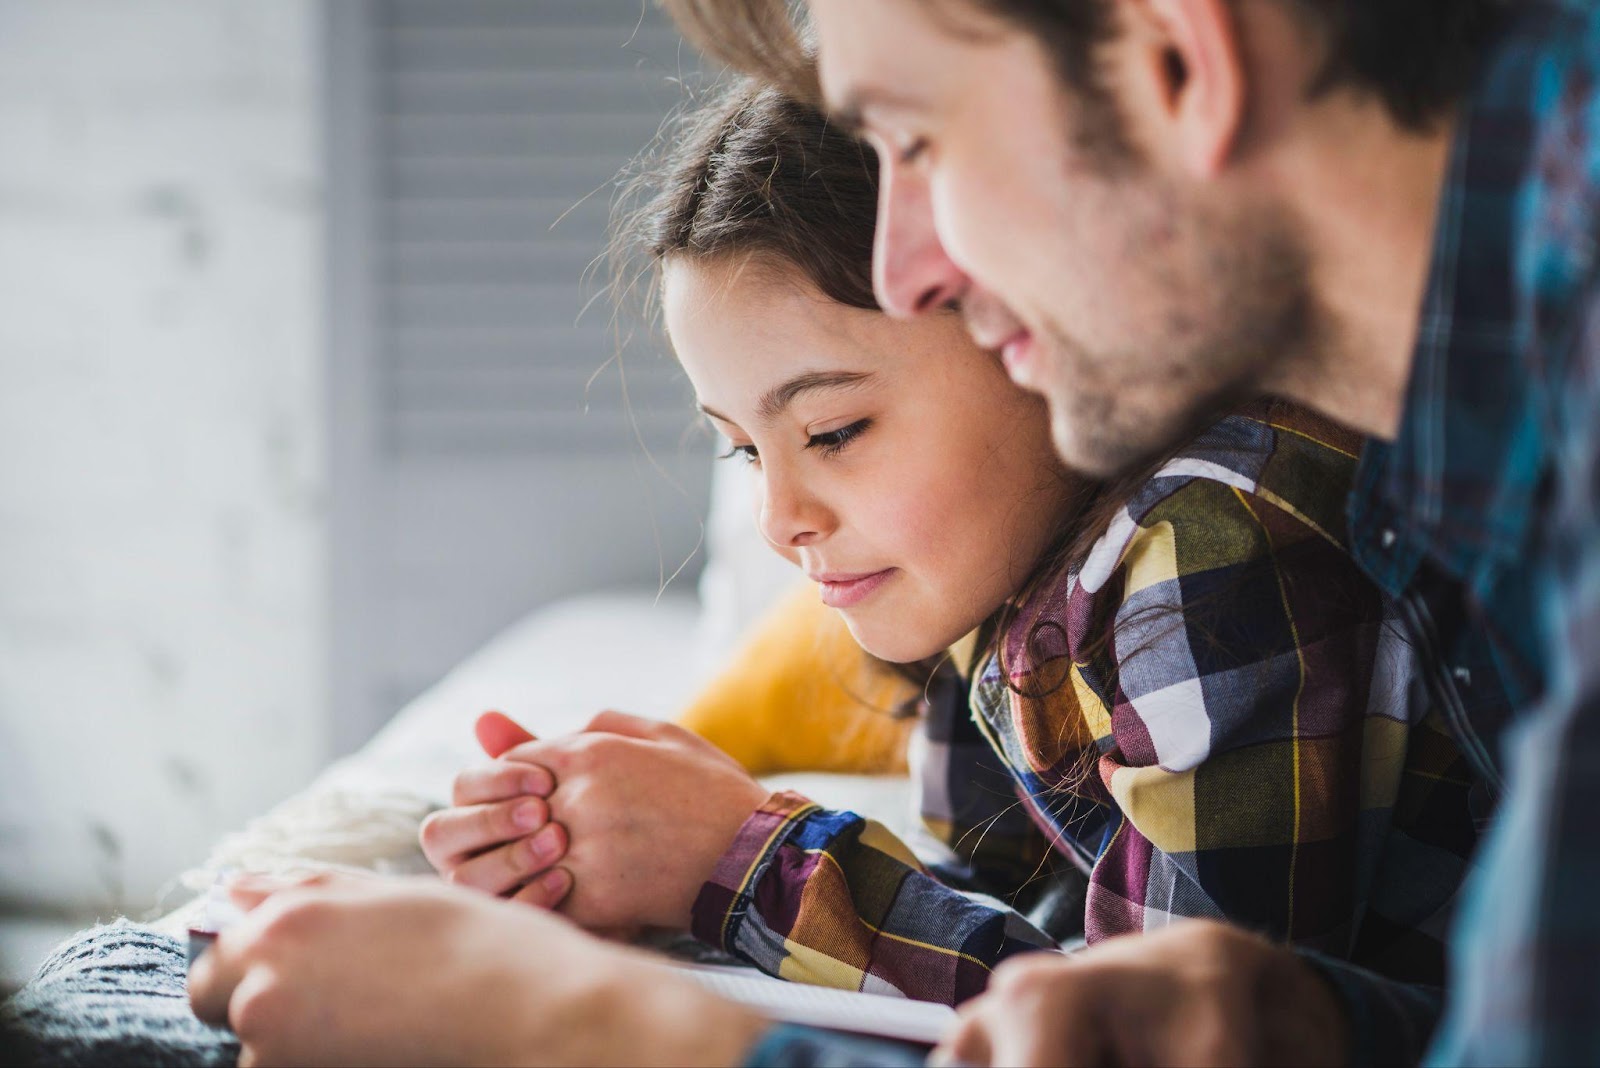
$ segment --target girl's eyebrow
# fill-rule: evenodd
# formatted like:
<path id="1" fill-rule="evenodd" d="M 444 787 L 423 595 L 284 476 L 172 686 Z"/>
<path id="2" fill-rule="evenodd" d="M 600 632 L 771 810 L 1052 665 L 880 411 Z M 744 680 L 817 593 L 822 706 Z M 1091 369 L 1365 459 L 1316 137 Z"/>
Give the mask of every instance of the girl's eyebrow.
<path id="1" fill-rule="evenodd" d="M 769 423 L 775 421 L 797 397 L 812 391 L 841 390 L 856 388 L 874 376 L 872 372 L 833 371 L 829 372 L 804 372 L 767 391 L 758 402 L 757 413 L 762 420 Z M 706 415 L 732 425 L 738 425 L 735 421 L 702 404 L 697 404 L 698 409 Z"/>

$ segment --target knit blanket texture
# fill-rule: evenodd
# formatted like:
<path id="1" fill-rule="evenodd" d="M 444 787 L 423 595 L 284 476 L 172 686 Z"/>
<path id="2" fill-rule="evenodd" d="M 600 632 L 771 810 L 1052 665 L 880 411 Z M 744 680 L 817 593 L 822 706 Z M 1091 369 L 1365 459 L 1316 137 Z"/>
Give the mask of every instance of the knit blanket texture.
<path id="1" fill-rule="evenodd" d="M 186 991 L 187 960 L 185 946 L 176 939 L 125 920 L 84 930 L 52 953 L 25 987 L 0 1007 L 0 1063 L 52 1068 L 108 1068 L 112 1066 L 233 1066 L 237 1061 L 240 1045 L 231 1032 L 204 1024 L 192 1014 Z"/>

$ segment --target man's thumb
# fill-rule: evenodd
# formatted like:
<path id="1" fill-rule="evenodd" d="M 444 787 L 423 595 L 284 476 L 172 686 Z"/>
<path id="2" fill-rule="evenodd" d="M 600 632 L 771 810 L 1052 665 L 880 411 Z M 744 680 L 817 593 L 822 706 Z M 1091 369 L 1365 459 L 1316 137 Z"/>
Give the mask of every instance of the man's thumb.
<path id="1" fill-rule="evenodd" d="M 496 758 L 508 750 L 520 744 L 536 740 L 535 736 L 504 714 L 496 711 L 489 711 L 481 715 L 476 721 L 475 732 L 479 744 L 489 757 Z"/>

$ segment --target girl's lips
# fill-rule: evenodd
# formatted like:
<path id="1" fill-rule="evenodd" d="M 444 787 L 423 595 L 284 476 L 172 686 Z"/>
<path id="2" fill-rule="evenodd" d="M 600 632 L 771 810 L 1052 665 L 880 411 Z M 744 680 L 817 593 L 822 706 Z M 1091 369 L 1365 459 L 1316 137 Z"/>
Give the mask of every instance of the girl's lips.
<path id="1" fill-rule="evenodd" d="M 1030 387 L 1036 347 L 1033 336 L 1030 331 L 1023 330 L 1018 332 L 1002 344 L 1000 350 L 1001 359 L 1009 375 L 1016 384 L 1025 388 Z"/>
<path id="2" fill-rule="evenodd" d="M 878 572 L 855 576 L 829 575 L 816 577 L 823 603 L 830 608 L 845 609 L 858 605 L 873 593 L 894 574 L 895 568 L 889 568 Z"/>

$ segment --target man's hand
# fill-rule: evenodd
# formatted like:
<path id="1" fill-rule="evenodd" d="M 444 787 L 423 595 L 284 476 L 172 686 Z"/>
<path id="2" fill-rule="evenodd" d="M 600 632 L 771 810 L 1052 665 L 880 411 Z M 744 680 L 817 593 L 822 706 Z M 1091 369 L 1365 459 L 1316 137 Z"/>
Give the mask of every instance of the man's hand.
<path id="1" fill-rule="evenodd" d="M 569 872 L 554 866 L 565 855 L 567 844 L 565 828 L 551 821 L 547 799 L 556 785 L 548 769 L 534 764 L 497 759 L 486 765 L 470 768 L 457 775 L 452 788 L 452 807 L 430 814 L 421 826 L 420 843 L 425 856 L 447 881 L 550 909 L 560 903 L 572 886 Z M 475 728 L 480 744 L 491 757 L 498 757 L 506 750 L 535 740 L 533 735 L 502 714 L 490 711 L 479 718 Z"/>
<path id="2" fill-rule="evenodd" d="M 645 927 L 688 929 L 693 901 L 745 821 L 769 797 L 769 791 L 717 747 L 679 726 L 615 712 L 602 712 L 581 733 L 557 739 L 524 743 L 504 752 L 498 764 L 532 764 L 549 770 L 559 785 L 549 797 L 551 819 L 565 828 L 568 844 L 563 866 L 572 873 L 572 888 L 561 910 L 575 921 L 596 931 L 623 932 Z"/>
<path id="3" fill-rule="evenodd" d="M 933 1062 L 975 1065 L 1149 1064 L 1154 1065 L 1336 1065 L 1345 1063 L 1348 1026 L 1339 1003 L 1325 981 L 1287 949 L 1219 923 L 1191 921 L 1149 935 L 1115 938 L 1076 955 L 1031 954 L 1006 962 L 997 969 L 986 992 L 962 1006 L 960 1024 L 934 1053 Z"/>
<path id="4" fill-rule="evenodd" d="M 757 1015 L 722 1000 L 634 952 L 592 939 L 556 916 L 426 881 L 322 876 L 268 895 L 239 923 L 225 930 L 190 972 L 190 1000 L 201 1019 L 230 1024 L 242 1042 L 241 1067 L 266 1064 L 737 1064 L 767 1025 Z"/>

